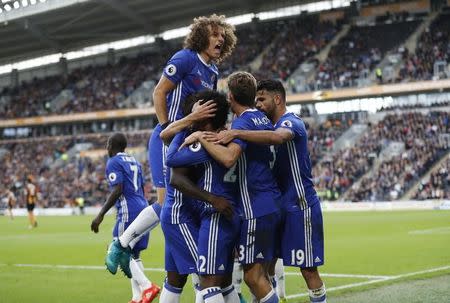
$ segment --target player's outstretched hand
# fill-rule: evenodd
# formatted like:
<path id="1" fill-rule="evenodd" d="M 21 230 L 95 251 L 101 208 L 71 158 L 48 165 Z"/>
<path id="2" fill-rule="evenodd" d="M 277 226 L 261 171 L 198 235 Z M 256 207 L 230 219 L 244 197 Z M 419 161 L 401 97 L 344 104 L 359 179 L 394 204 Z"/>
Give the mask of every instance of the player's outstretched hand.
<path id="1" fill-rule="evenodd" d="M 216 196 L 214 196 L 214 197 L 210 202 L 213 207 L 220 213 L 224 215 L 227 219 L 231 219 L 233 215 L 233 208 L 230 202 L 226 199 L 222 197 Z"/>
<path id="2" fill-rule="evenodd" d="M 217 109 L 216 107 L 216 103 L 212 100 L 210 100 L 202 104 L 199 103 L 203 100 L 198 100 L 194 105 L 192 111 L 190 115 L 193 121 L 198 121 L 213 117 L 215 116 L 215 113 Z"/>
<path id="3" fill-rule="evenodd" d="M 204 132 L 203 133 L 203 137 L 206 141 L 211 142 L 216 142 L 218 139 L 218 133 L 214 132 L 206 131 Z"/>
<path id="4" fill-rule="evenodd" d="M 97 216 L 96 219 L 95 217 L 91 223 L 91 231 L 95 232 L 93 233 L 98 233 L 99 229 L 99 226 L 103 220 L 103 216 Z"/>
<path id="5" fill-rule="evenodd" d="M 226 130 L 222 131 L 217 134 L 216 141 L 213 142 L 216 144 L 220 144 L 225 145 L 229 143 L 236 138 L 236 134 L 234 130 Z"/>
<path id="6" fill-rule="evenodd" d="M 193 133 L 192 134 L 185 138 L 185 140 L 182 145 L 181 145 L 179 149 L 181 149 L 186 146 L 188 146 L 198 141 L 199 141 L 200 136 L 204 135 L 203 134 L 201 131 L 197 131 Z"/>

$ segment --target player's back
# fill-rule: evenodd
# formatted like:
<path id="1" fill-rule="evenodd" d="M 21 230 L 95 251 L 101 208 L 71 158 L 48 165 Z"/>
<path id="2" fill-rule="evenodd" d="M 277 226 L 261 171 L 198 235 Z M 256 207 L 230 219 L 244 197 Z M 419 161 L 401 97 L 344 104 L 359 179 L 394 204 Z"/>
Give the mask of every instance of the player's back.
<path id="1" fill-rule="evenodd" d="M 169 111 L 168 116 L 169 121 L 175 121 L 181 119 L 183 116 L 182 110 L 183 106 L 182 105 L 187 96 L 202 90 L 209 89 L 216 89 L 218 76 L 218 68 L 213 64 L 209 64 L 205 63 L 197 52 L 189 49 L 183 49 L 174 54 L 167 64 L 164 70 L 164 76 L 174 83 L 176 87 L 171 93 L 167 95 L 167 107 Z"/>
<path id="2" fill-rule="evenodd" d="M 243 152 L 239 159 L 235 168 L 238 176 L 242 211 L 246 219 L 263 216 L 278 211 L 279 207 L 280 193 L 274 177 L 271 168 L 275 159 L 275 153 L 273 147 L 251 143 L 240 140 L 234 140 L 234 142 L 239 144 L 243 150 Z M 273 130 L 273 126 L 268 118 L 261 112 L 255 109 L 248 109 L 232 122 L 232 129 L 255 130 Z"/>
<path id="3" fill-rule="evenodd" d="M 143 189 L 144 181 L 141 164 L 133 157 L 125 153 L 117 153 L 116 155 L 108 160 L 106 171 L 107 178 L 110 185 L 112 186 L 122 183 L 122 194 L 116 203 L 116 206 L 118 210 L 118 215 L 137 214 L 149 204 L 145 198 Z"/>
<path id="4" fill-rule="evenodd" d="M 276 124 L 275 128 L 283 127 L 290 130 L 294 135 L 293 139 L 278 147 L 274 168 L 274 172 L 283 196 L 283 205 L 287 210 L 299 207 L 303 209 L 314 204 L 319 202 L 314 186 L 311 172 L 312 168 L 308 150 L 308 138 L 305 125 L 301 118 L 293 113 L 287 112 L 280 119 Z"/>

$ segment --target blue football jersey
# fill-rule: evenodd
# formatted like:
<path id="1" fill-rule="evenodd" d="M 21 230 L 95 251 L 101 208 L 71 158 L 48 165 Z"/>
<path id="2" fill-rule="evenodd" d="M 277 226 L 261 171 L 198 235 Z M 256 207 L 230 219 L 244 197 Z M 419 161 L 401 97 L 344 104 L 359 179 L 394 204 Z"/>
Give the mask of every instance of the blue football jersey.
<path id="1" fill-rule="evenodd" d="M 293 133 L 294 138 L 278 147 L 274 168 L 274 172 L 283 196 L 283 208 L 287 210 L 304 209 L 319 202 L 314 186 L 311 172 L 312 168 L 308 150 L 308 138 L 305 125 L 301 118 L 290 112 L 286 112 L 275 125 L 275 129 L 284 128 L 289 130 Z"/>
<path id="2" fill-rule="evenodd" d="M 197 178 L 197 183 L 198 187 L 215 195 L 226 198 L 233 206 L 236 210 L 237 192 L 237 182 L 236 178 L 227 178 L 226 176 L 229 170 L 214 160 L 198 142 L 179 149 L 188 133 L 185 131 L 177 134 L 172 143 L 167 155 L 167 165 L 171 167 L 181 167 L 192 166 L 195 170 Z M 193 205 L 192 209 L 199 209 L 200 214 L 208 215 L 216 211 L 209 203 L 202 201 L 192 201 Z"/>
<path id="3" fill-rule="evenodd" d="M 250 219 L 260 217 L 278 211 L 281 195 L 271 169 L 275 160 L 275 151 L 273 147 L 251 143 L 238 139 L 232 141 L 239 144 L 243 151 L 235 166 L 231 169 L 238 177 L 240 205 L 240 210 L 243 214 L 245 219 Z M 232 122 L 231 129 L 252 130 L 273 130 L 273 126 L 268 118 L 261 112 L 255 109 L 249 109 L 244 112 Z M 228 177 L 233 176 L 230 173 Z"/>
<path id="4" fill-rule="evenodd" d="M 185 196 L 171 185 L 170 184 L 170 179 L 171 173 L 170 169 L 167 169 L 165 176 L 166 182 L 166 194 L 164 204 L 161 211 L 160 220 L 163 222 L 174 224 L 178 224 L 198 221 L 199 217 L 196 215 L 201 208 L 199 205 L 198 208 L 192 208 L 197 205 L 190 198 Z M 173 139 L 168 149 L 166 157 L 166 164 L 168 168 L 181 166 L 167 161 L 167 156 L 172 155 L 178 150 L 179 146 L 183 143 L 185 136 L 185 132 L 180 132 Z"/>
<path id="5" fill-rule="evenodd" d="M 145 198 L 143 190 L 144 179 L 143 177 L 141 164 L 133 157 L 125 153 L 118 153 L 113 157 L 112 157 L 107 161 L 106 170 L 106 178 L 110 187 L 122 184 L 122 194 L 116 202 L 117 214 L 117 219 L 119 220 L 128 221 L 128 217 L 130 214 L 134 216 L 141 212 L 149 204 Z"/>
<path id="6" fill-rule="evenodd" d="M 164 76 L 174 83 L 176 87 L 167 97 L 168 119 L 172 122 L 181 119 L 183 116 L 182 110 L 183 106 L 182 105 L 187 97 L 193 93 L 207 89 L 215 90 L 217 86 L 218 74 L 218 68 L 213 64 L 206 64 L 197 52 L 189 49 L 183 49 L 174 54 L 172 58 L 168 62 L 163 72 Z"/>

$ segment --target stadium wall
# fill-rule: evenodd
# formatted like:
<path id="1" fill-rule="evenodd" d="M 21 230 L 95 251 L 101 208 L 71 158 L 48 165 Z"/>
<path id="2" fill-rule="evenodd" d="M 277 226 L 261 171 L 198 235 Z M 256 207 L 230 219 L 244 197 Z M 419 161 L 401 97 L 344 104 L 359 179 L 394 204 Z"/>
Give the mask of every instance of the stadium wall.
<path id="1" fill-rule="evenodd" d="M 323 211 L 389 211 L 412 210 L 450 210 L 450 200 L 428 200 L 426 201 L 414 201 L 392 202 L 361 202 L 357 203 L 343 202 L 323 202 L 322 207 Z M 35 208 L 35 215 L 46 216 L 68 216 L 80 213 L 78 208 L 67 208 Z M 86 207 L 84 210 L 86 215 L 96 215 L 99 211 L 101 207 Z M 26 208 L 17 208 L 13 210 L 14 216 L 26 216 L 27 212 Z M 0 210 L 0 215 L 5 215 L 4 210 Z M 114 211 L 110 210 L 107 214 L 114 214 Z"/>

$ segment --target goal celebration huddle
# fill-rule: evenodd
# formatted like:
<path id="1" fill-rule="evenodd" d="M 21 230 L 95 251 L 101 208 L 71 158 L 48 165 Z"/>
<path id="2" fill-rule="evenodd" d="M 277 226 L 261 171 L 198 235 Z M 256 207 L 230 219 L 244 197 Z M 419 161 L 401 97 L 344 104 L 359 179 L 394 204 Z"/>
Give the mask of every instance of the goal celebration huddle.
<path id="1" fill-rule="evenodd" d="M 180 302 L 180 296 L 185 286 L 188 275 L 192 275 L 197 302 L 243 302 L 239 283 L 242 279 L 250 289 L 253 302 L 286 302 L 284 287 L 275 287 L 283 282 L 283 265 L 299 268 L 298 279 L 306 282 L 311 302 L 326 302 L 326 290 L 317 268 L 324 263 L 324 244 L 321 205 L 312 181 L 306 126 L 302 119 L 286 109 L 286 91 L 279 80 L 256 80 L 252 74 L 244 71 L 236 71 L 227 78 L 227 95 L 216 91 L 219 74 L 216 65 L 231 54 L 237 41 L 233 28 L 223 16 L 212 15 L 195 19 L 185 40 L 184 47 L 170 58 L 153 93 L 153 101 L 159 123 L 152 132 L 148 147 L 148 154 L 153 183 L 157 188 L 157 201 L 149 206 L 144 198 L 142 168 L 137 160 L 125 152 L 127 140 L 123 134 L 115 133 L 108 139 L 107 147 L 109 158 L 106 168 L 106 176 L 111 192 L 100 212 L 91 224 L 91 230 L 97 232 L 105 214 L 114 204 L 117 209 L 117 217 L 113 235 L 114 239 L 106 256 L 106 268 L 115 275 L 119 267 L 131 280 L 133 302 L 151 303 L 160 293 L 159 302 L 170 303 Z M 140 252 L 147 247 L 150 231 L 160 223 L 165 239 L 165 262 L 166 278 L 161 289 L 144 275 Z"/>

